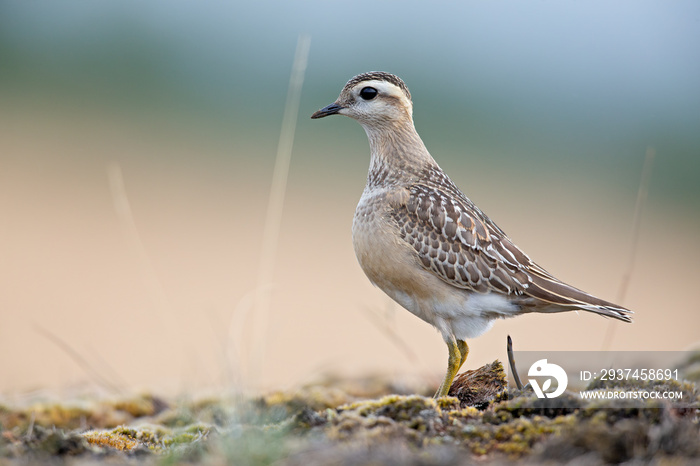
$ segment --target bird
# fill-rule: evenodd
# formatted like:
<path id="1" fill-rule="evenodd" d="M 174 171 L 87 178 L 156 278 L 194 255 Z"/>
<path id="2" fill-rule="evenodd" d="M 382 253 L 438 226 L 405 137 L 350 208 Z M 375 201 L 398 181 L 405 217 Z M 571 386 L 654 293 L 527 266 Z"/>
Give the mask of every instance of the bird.
<path id="1" fill-rule="evenodd" d="M 483 212 L 460 190 L 430 154 L 414 126 L 412 97 L 404 81 L 397 76 L 383 71 L 373 71 L 356 75 L 348 81 L 335 101 L 312 114 L 312 120 L 339 114 L 355 119 L 363 128 L 369 140 L 370 162 L 366 184 L 355 212 L 352 227 L 352 241 L 357 260 L 369 280 L 405 309 L 436 328 L 448 346 L 448 368 L 434 398 L 447 396 L 456 375 L 470 354 L 467 339 L 476 338 L 491 328 L 495 320 L 533 312 L 548 313 L 581 310 L 631 323 L 631 310 L 594 296 L 559 280 L 532 260 Z"/>

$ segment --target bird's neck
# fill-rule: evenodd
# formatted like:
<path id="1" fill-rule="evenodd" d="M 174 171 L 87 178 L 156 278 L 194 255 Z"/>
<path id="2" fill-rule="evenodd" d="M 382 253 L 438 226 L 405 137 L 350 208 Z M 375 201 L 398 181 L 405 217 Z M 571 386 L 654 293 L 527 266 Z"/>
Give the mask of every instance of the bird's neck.
<path id="1" fill-rule="evenodd" d="M 408 121 L 378 126 L 363 126 L 369 139 L 371 158 L 367 182 L 367 187 L 388 186 L 408 182 L 412 179 L 417 178 L 429 168 L 437 167 L 437 164 L 429 153 L 420 137 L 416 131 L 412 121 Z"/>

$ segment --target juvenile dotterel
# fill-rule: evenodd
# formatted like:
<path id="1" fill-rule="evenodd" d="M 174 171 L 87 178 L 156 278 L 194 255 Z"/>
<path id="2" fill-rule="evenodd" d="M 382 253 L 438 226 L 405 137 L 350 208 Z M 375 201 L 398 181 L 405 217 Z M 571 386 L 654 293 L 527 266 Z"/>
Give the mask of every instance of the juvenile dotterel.
<path id="1" fill-rule="evenodd" d="M 345 115 L 359 121 L 369 138 L 371 157 L 367 183 L 356 210 L 352 229 L 354 250 L 362 268 L 371 281 L 406 309 L 437 328 L 444 338 L 449 350 L 448 370 L 435 397 L 445 396 L 468 354 L 466 339 L 479 336 L 491 327 L 493 320 L 531 312 L 553 313 L 574 310 L 583 310 L 629 322 L 631 311 L 615 304 L 595 297 L 560 281 L 534 262 L 514 244 L 506 234 L 462 193 L 432 158 L 415 129 L 412 118 L 412 102 L 409 90 L 399 77 L 384 72 L 369 72 L 354 77 L 345 86 L 336 101 L 313 114 L 314 119 L 336 114 Z"/>

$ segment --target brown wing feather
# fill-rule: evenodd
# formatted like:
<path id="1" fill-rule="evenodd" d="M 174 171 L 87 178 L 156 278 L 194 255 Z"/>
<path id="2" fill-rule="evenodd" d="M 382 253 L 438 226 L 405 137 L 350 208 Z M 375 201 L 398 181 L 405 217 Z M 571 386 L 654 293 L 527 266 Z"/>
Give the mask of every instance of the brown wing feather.
<path id="1" fill-rule="evenodd" d="M 527 294 L 540 300 L 562 306 L 568 306 L 590 311 L 603 315 L 628 322 L 632 321 L 628 314 L 633 312 L 611 302 L 603 300 L 562 282 L 532 274 L 530 277 L 530 283 L 528 287 Z"/>
<path id="2" fill-rule="evenodd" d="M 593 312 L 626 321 L 631 321 L 627 314 L 631 311 L 583 292 L 558 280 L 537 264 L 511 242 L 506 234 L 468 199 L 461 192 L 442 171 L 432 170 L 423 179 L 427 181 L 411 185 L 406 203 L 393 209 L 392 216 L 399 228 L 401 237 L 414 248 L 423 266 L 453 286 L 478 292 L 497 292 L 514 297 L 514 302 L 521 304 L 523 312 L 557 312 L 575 308 Z"/>
<path id="3" fill-rule="evenodd" d="M 396 208 L 392 215 L 398 225 L 402 238 L 414 248 L 424 267 L 431 270 L 444 280 L 457 287 L 484 293 L 494 291 L 516 296 L 524 293 L 527 287 L 528 279 L 527 274 L 519 268 L 518 259 L 522 260 L 527 257 L 514 247 L 506 248 L 499 245 L 497 240 L 501 235 L 499 231 L 495 231 L 477 216 L 472 215 L 464 202 L 456 202 L 452 196 L 438 189 L 416 184 L 411 187 L 408 201 L 404 206 Z"/>

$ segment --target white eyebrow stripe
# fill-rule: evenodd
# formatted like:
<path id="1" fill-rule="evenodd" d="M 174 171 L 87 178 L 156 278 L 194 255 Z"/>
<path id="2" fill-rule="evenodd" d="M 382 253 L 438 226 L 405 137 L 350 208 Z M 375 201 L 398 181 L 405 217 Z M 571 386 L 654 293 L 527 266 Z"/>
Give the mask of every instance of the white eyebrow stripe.
<path id="1" fill-rule="evenodd" d="M 382 80 L 368 80 L 357 83 L 354 89 L 358 91 L 365 87 L 373 87 L 381 93 L 401 100 L 404 106 L 412 108 L 412 102 L 407 97 L 403 90 L 398 86 L 392 83 Z"/>

